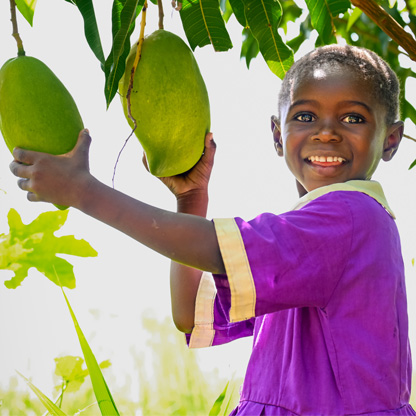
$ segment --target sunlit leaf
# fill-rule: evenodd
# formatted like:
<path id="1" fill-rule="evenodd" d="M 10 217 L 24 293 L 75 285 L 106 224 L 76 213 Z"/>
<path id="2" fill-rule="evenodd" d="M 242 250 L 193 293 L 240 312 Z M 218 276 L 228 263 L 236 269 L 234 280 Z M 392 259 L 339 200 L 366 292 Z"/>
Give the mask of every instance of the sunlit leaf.
<path id="1" fill-rule="evenodd" d="M 9 234 L 0 234 L 0 269 L 14 271 L 14 277 L 4 283 L 7 288 L 17 288 L 27 276 L 30 268 L 34 267 L 57 285 L 56 272 L 58 272 L 63 286 L 70 288 L 75 288 L 75 278 L 72 265 L 56 254 L 66 254 L 83 257 L 92 257 L 97 256 L 97 252 L 84 240 L 79 240 L 72 236 L 55 237 L 54 233 L 62 227 L 66 220 L 69 211 L 54 211 L 42 213 L 33 221 L 27 225 L 23 223 L 20 216 L 16 210 L 11 209 L 8 214 Z"/>
<path id="2" fill-rule="evenodd" d="M 113 42 L 111 51 L 106 60 L 104 65 L 105 79 L 105 95 L 108 108 L 118 89 L 118 85 L 120 80 L 124 74 L 125 68 L 125 62 L 131 48 L 130 38 L 135 26 L 135 21 L 143 6 L 145 0 L 114 0 L 112 11 L 112 28 Z"/>
<path id="3" fill-rule="evenodd" d="M 41 391 L 28 379 L 19 372 L 17 371 L 18 374 L 25 380 L 27 384 L 30 388 L 36 395 L 51 415 L 56 416 L 66 416 L 66 414 Z"/>
<path id="4" fill-rule="evenodd" d="M 180 15 L 183 27 L 191 49 L 194 50 L 197 46 L 202 47 L 211 43 L 215 51 L 226 51 L 232 48 L 232 43 L 225 26 L 221 13 L 218 0 L 183 0 Z"/>
<path id="5" fill-rule="evenodd" d="M 293 63 L 293 52 L 283 41 L 278 33 L 277 29 L 282 16 L 282 9 L 280 3 L 275 0 L 243 0 L 245 8 L 245 15 L 250 29 L 253 35 L 257 40 L 259 44 L 259 48 L 262 55 L 272 72 L 282 79 Z"/>
<path id="6" fill-rule="evenodd" d="M 109 389 L 104 378 L 99 365 L 80 327 L 67 297 L 62 287 L 62 292 L 70 312 L 77 334 L 88 370 L 89 372 L 95 396 L 101 411 L 102 415 L 109 416 L 119 416 L 119 414 Z"/>
<path id="7" fill-rule="evenodd" d="M 347 31 L 349 31 L 354 24 L 360 17 L 362 13 L 362 10 L 357 7 L 353 9 L 353 11 L 349 17 L 347 27 Z"/>
<path id="8" fill-rule="evenodd" d="M 228 381 L 223 391 L 220 394 L 214 403 L 209 413 L 209 416 L 218 416 L 221 410 L 221 407 L 223 402 L 225 398 L 229 383 Z"/>
<path id="9" fill-rule="evenodd" d="M 335 42 L 334 34 L 335 30 L 334 23 L 334 18 L 338 16 L 341 13 L 345 13 L 351 5 L 349 0 L 305 0 L 310 14 L 312 25 L 318 32 L 323 42 L 327 44 Z"/>
<path id="10" fill-rule="evenodd" d="M 38 0 L 15 0 L 16 5 L 18 9 L 31 26 L 33 26 L 33 21 L 34 13 L 37 1 Z"/>
<path id="11" fill-rule="evenodd" d="M 92 0 L 65 0 L 77 6 L 83 18 L 84 22 L 84 31 L 87 42 L 95 55 L 103 66 L 105 62 L 104 52 L 103 51 L 99 33 L 93 4 Z"/>

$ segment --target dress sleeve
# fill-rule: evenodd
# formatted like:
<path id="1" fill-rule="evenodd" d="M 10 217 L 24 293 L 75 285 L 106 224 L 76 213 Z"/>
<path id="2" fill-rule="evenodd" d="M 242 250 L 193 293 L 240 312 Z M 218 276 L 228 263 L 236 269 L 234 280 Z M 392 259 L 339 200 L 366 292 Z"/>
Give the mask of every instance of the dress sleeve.
<path id="1" fill-rule="evenodd" d="M 216 296 L 221 297 L 226 321 L 233 322 L 244 321 L 255 317 L 285 309 L 300 307 L 314 307 L 325 308 L 341 277 L 348 261 L 353 233 L 353 218 L 348 201 L 348 193 L 334 192 L 315 199 L 299 210 L 286 213 L 281 215 L 263 214 L 250 221 L 246 222 L 240 218 L 214 220 L 220 248 L 227 275 L 214 275 L 215 285 L 221 289 Z"/>
<path id="2" fill-rule="evenodd" d="M 298 211 L 291 211 L 282 215 L 263 214 L 248 222 L 240 218 L 214 219 L 217 236 L 226 271 L 225 275 L 212 275 L 204 273 L 199 288 L 196 302 L 195 325 L 192 334 L 186 335 L 190 347 L 202 347 L 222 344 L 241 337 L 252 335 L 256 317 L 288 308 L 303 307 L 325 307 L 342 275 L 346 265 L 351 247 L 353 222 L 348 203 L 342 195 L 338 192 L 325 195 L 309 203 Z"/>

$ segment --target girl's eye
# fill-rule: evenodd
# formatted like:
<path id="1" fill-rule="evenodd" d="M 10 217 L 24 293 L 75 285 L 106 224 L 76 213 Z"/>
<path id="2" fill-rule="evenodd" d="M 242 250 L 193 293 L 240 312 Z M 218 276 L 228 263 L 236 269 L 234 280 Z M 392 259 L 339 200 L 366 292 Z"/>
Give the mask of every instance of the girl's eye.
<path id="1" fill-rule="evenodd" d="M 314 117 L 310 114 L 306 113 L 302 113 L 295 116 L 295 120 L 303 122 L 310 122 L 314 121 Z"/>
<path id="2" fill-rule="evenodd" d="M 357 115 L 347 115 L 349 116 L 344 117 L 343 121 L 347 122 L 345 123 L 356 124 L 363 123 L 364 121 L 365 120 L 361 117 Z"/>

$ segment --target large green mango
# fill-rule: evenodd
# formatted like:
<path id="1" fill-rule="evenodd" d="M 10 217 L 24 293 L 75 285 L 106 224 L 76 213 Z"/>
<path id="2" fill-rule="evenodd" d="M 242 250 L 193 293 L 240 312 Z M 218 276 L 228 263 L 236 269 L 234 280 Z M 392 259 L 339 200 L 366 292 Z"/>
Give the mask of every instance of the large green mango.
<path id="1" fill-rule="evenodd" d="M 182 39 L 173 33 L 160 29 L 144 39 L 139 63 L 135 72 L 131 94 L 131 113 L 137 124 L 135 132 L 145 152 L 150 172 L 157 177 L 173 176 L 185 172 L 195 165 L 203 153 L 205 136 L 210 128 L 210 110 L 207 90 L 192 52 Z M 133 128 L 133 123 L 128 116 L 126 95 L 128 91 L 130 76 L 138 45 L 134 45 L 127 59 L 125 73 L 119 84 L 119 89 L 126 118 Z"/>
<path id="2" fill-rule="evenodd" d="M 24 56 L 20 56 L 6 62 L 0 70 L 0 130 L 7 146 L 11 152 L 17 147 L 53 154 L 63 154 L 72 150 L 77 141 L 78 135 L 83 127 L 83 123 L 74 100 L 66 88 L 50 69 L 46 65 L 36 58 Z M 54 205 L 60 209 L 66 209 L 66 206 Z"/>
<path id="3" fill-rule="evenodd" d="M 6 62 L 0 70 L 0 129 L 7 146 L 11 151 L 17 147 L 54 154 L 62 154 L 72 150 L 77 141 L 78 135 L 83 127 L 83 123 L 74 100 L 63 84 L 44 63 L 34 57 L 20 56 Z"/>

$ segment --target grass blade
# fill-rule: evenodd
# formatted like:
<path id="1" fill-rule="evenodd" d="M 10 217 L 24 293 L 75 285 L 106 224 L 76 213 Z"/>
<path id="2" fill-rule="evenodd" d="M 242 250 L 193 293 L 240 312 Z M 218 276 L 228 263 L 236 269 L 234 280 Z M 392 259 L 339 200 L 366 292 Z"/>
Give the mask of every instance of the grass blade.
<path id="1" fill-rule="evenodd" d="M 225 398 L 226 394 L 229 384 L 229 382 L 228 381 L 224 389 L 218 397 L 214 403 L 209 413 L 209 416 L 218 416 L 220 412 L 222 404 Z"/>
<path id="2" fill-rule="evenodd" d="M 20 373 L 21 372 L 16 371 L 18 374 L 20 376 L 25 380 L 27 384 L 36 395 L 48 411 L 48 412 L 54 416 L 66 416 L 66 414 L 41 391 L 28 379 Z"/>
<path id="3" fill-rule="evenodd" d="M 72 318 L 78 337 L 84 357 L 90 376 L 95 396 L 102 414 L 106 416 L 119 416 L 119 414 L 110 392 L 103 376 L 101 370 L 93 353 L 79 325 L 65 293 L 62 287 L 60 287 L 64 296 Z"/>

